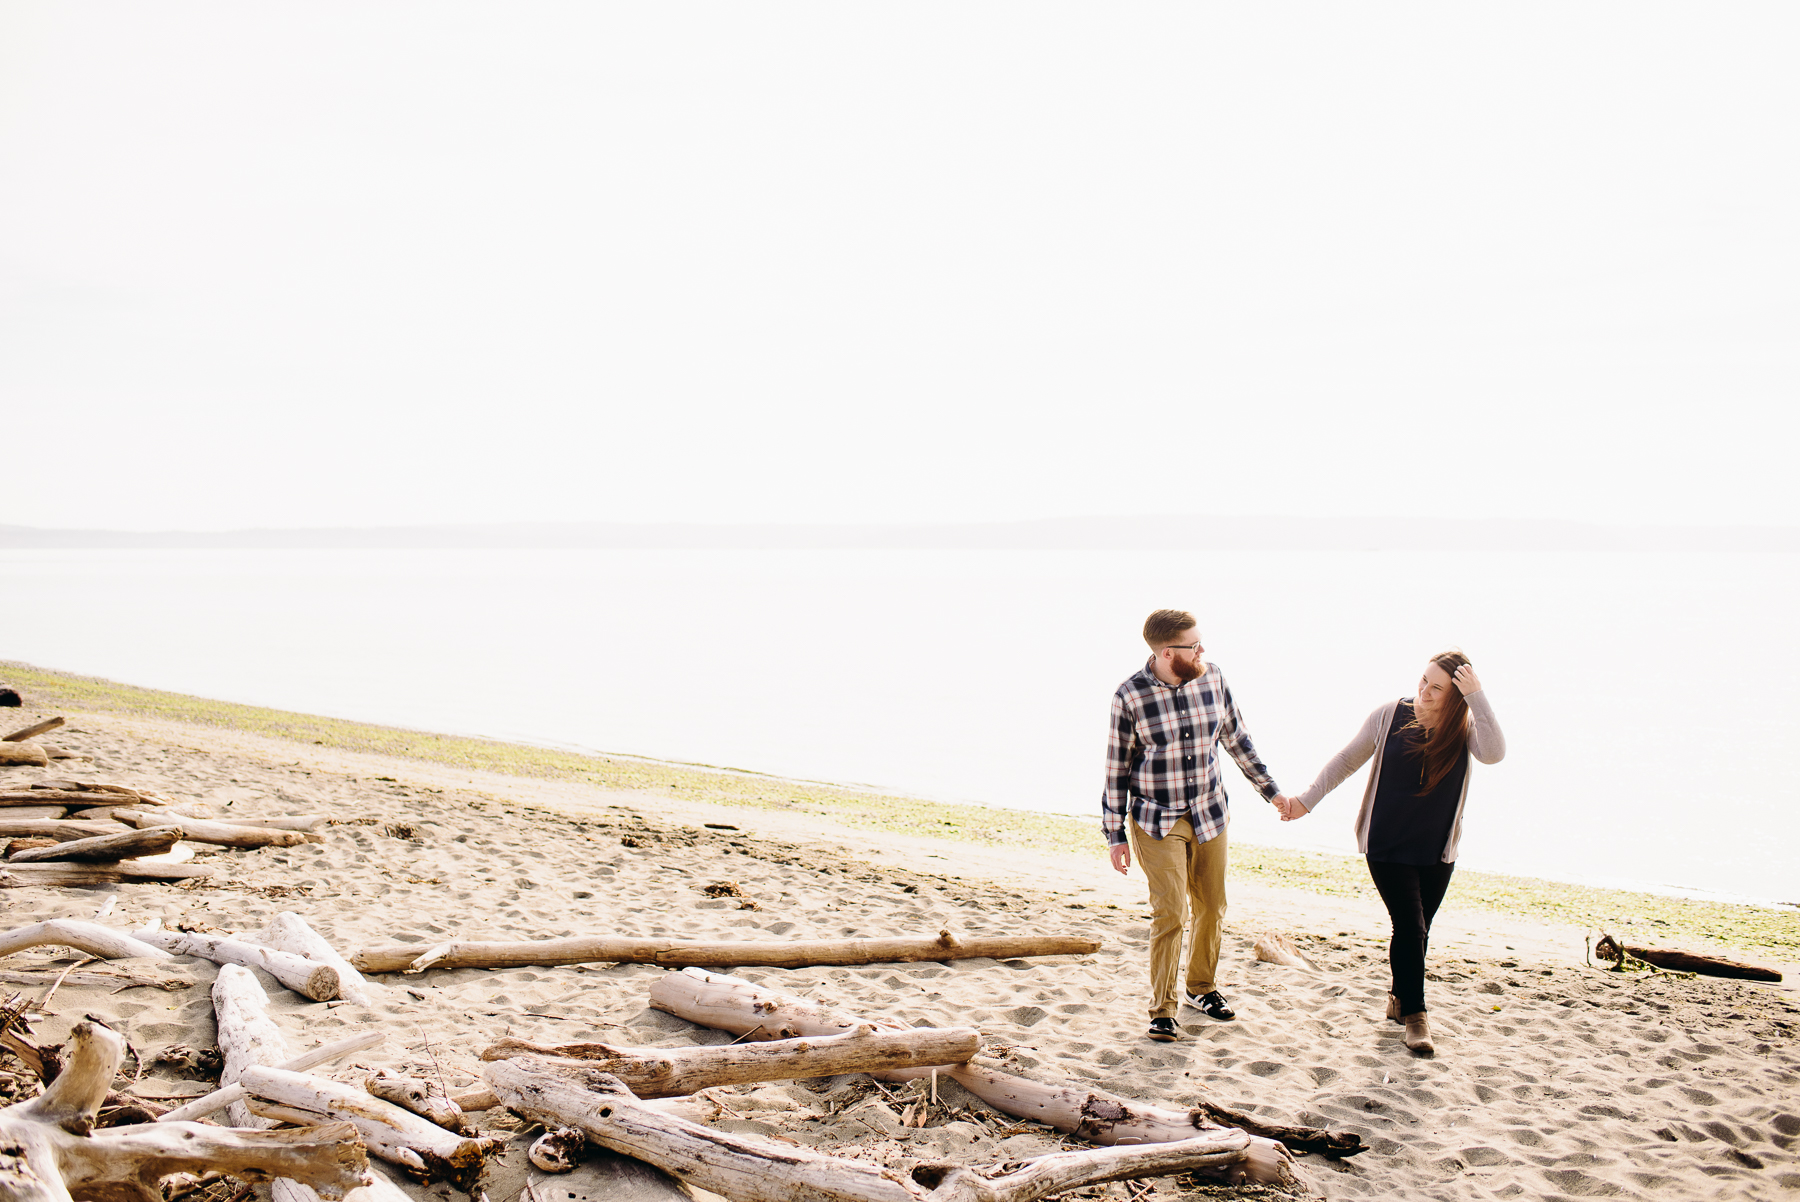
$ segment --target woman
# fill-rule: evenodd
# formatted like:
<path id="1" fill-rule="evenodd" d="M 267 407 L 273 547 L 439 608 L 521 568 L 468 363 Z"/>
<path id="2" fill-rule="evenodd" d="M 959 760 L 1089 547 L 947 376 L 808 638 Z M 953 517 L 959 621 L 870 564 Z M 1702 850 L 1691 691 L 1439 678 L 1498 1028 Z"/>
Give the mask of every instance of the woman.
<path id="1" fill-rule="evenodd" d="M 1434 1054 L 1424 1003 L 1424 963 L 1431 921 L 1451 880 L 1461 831 L 1470 756 L 1486 764 L 1498 763 L 1505 754 L 1504 738 L 1468 657 L 1456 650 L 1434 656 L 1426 666 L 1415 698 L 1403 698 L 1375 709 L 1352 742 L 1337 754 L 1308 789 L 1280 806 L 1284 822 L 1302 817 L 1373 756 L 1374 763 L 1356 823 L 1359 846 L 1393 923 L 1389 954 L 1392 977 L 1386 1017 L 1405 1023 L 1405 1045 L 1417 1055 Z"/>

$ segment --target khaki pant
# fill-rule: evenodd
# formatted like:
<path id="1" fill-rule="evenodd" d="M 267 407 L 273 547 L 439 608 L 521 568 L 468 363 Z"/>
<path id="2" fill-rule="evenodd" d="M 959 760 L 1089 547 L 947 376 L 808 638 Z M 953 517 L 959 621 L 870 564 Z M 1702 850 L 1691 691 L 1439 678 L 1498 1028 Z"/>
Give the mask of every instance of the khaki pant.
<path id="1" fill-rule="evenodd" d="M 1173 1018 L 1177 1012 L 1176 974 L 1181 951 L 1185 909 L 1192 908 L 1192 936 L 1184 983 L 1187 991 L 1201 995 L 1214 990 L 1226 908 L 1227 833 L 1223 831 L 1211 841 L 1197 842 L 1190 820 L 1180 819 L 1161 841 L 1150 836 L 1132 819 L 1127 827 L 1135 859 L 1146 875 L 1152 916 L 1149 953 L 1153 1004 L 1148 1016 Z"/>

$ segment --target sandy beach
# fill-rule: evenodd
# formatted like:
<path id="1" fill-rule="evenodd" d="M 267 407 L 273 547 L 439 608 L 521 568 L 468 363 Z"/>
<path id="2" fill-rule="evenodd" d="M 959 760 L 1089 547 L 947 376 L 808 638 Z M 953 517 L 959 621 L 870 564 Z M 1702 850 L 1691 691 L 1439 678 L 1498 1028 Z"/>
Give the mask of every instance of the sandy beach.
<path id="1" fill-rule="evenodd" d="M 195 850 L 218 875 L 204 882 L 0 890 L 8 926 L 107 911 L 106 924 L 251 932 L 285 909 L 301 915 L 346 955 L 371 945 L 607 933 L 711 939 L 1080 932 L 1101 941 L 1094 955 L 782 970 L 747 967 L 737 975 L 860 1013 L 920 1025 L 972 1025 L 1022 1073 L 1178 1107 L 1201 1096 L 1272 1120 L 1360 1132 L 1371 1150 L 1349 1161 L 1300 1158 L 1306 1184 L 1325 1197 L 1471 1198 L 1778 1198 L 1800 1188 L 1800 994 L 1784 986 L 1605 971 L 1585 964 L 1582 927 L 1458 906 L 1454 888 L 1435 932 L 1428 992 L 1439 1055 L 1417 1060 L 1384 1018 L 1386 918 L 1372 901 L 1235 879 L 1222 980 L 1240 1018 L 1220 1024 L 1183 1010 L 1181 1042 L 1157 1045 L 1143 1038 L 1147 922 L 1141 878 L 1113 875 L 1101 854 L 987 845 L 841 824 L 818 812 L 730 806 L 665 788 L 625 789 L 508 774 L 142 716 L 31 707 L 7 711 L 9 729 L 55 712 L 71 720 L 49 740 L 88 759 L 3 771 L 10 787 L 74 775 L 208 805 L 215 817 L 327 813 L 325 843 L 251 851 Z M 381 975 L 374 1004 L 314 1003 L 267 981 L 277 1020 L 296 1049 L 379 1027 L 389 1042 L 329 1071 L 349 1081 L 381 1067 L 441 1075 L 454 1093 L 479 1084 L 481 1050 L 499 1038 L 673 1046 L 728 1039 L 647 1006 L 647 988 L 665 969 L 638 964 Z M 710 1090 L 724 1127 L 896 1164 L 941 1156 L 986 1165 L 1064 1146 L 1050 1130 L 943 1105 L 921 1129 L 900 1125 L 904 1102 L 863 1077 Z M 118 1025 L 144 1066 L 130 1092 L 164 1101 L 203 1093 L 211 1082 L 169 1049 L 212 1046 L 211 964 L 184 960 L 193 983 L 170 990 L 65 983 L 34 1024 L 37 1040 L 56 1042 L 87 1012 Z M 1251 944 L 1268 931 L 1289 933 L 1317 970 L 1257 963 Z M 488 1176 L 488 1202 L 514 1202 L 526 1183 L 520 1144 Z M 60 969 L 78 958 L 46 947 L 0 958 L 0 971 Z M 1211 1196 L 1217 1189 L 1159 1179 L 1154 1197 Z M 496 1109 L 480 1115 L 483 1128 L 517 1135 L 523 1125 Z M 0 988 L 41 998 L 46 986 L 6 982 Z M 708 896 L 713 884 L 731 884 L 741 896 Z M 447 1187 L 407 1187 L 423 1202 Z M 1093 1196 L 1133 1196 L 1120 1184 Z"/>

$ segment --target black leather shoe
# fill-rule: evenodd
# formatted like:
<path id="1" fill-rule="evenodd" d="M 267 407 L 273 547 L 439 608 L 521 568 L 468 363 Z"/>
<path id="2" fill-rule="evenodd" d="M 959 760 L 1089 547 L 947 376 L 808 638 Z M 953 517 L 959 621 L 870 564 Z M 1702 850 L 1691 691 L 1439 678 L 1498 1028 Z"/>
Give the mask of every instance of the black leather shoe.
<path id="1" fill-rule="evenodd" d="M 1185 992 L 1182 999 L 1188 1004 L 1200 1010 L 1209 1017 L 1221 1021 L 1229 1021 L 1235 1018 L 1235 1011 L 1231 1008 L 1222 994 L 1215 990 L 1202 996 L 1198 996 Z"/>
<path id="2" fill-rule="evenodd" d="M 1178 1032 L 1174 1019 L 1166 1017 L 1158 1017 L 1151 1019 L 1147 1033 L 1149 1039 L 1160 1042 L 1172 1042 L 1178 1038 Z"/>

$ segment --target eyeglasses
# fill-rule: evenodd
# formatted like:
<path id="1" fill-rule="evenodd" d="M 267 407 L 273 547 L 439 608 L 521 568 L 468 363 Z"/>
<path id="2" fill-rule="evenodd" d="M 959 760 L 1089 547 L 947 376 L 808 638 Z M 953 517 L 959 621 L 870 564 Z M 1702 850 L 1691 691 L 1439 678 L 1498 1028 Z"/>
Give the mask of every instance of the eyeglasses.
<path id="1" fill-rule="evenodd" d="M 1203 649 L 1202 642 L 1198 640 L 1194 643 L 1189 645 L 1169 645 L 1169 649 L 1174 650 L 1180 650 L 1192 652 L 1197 652 Z"/>

